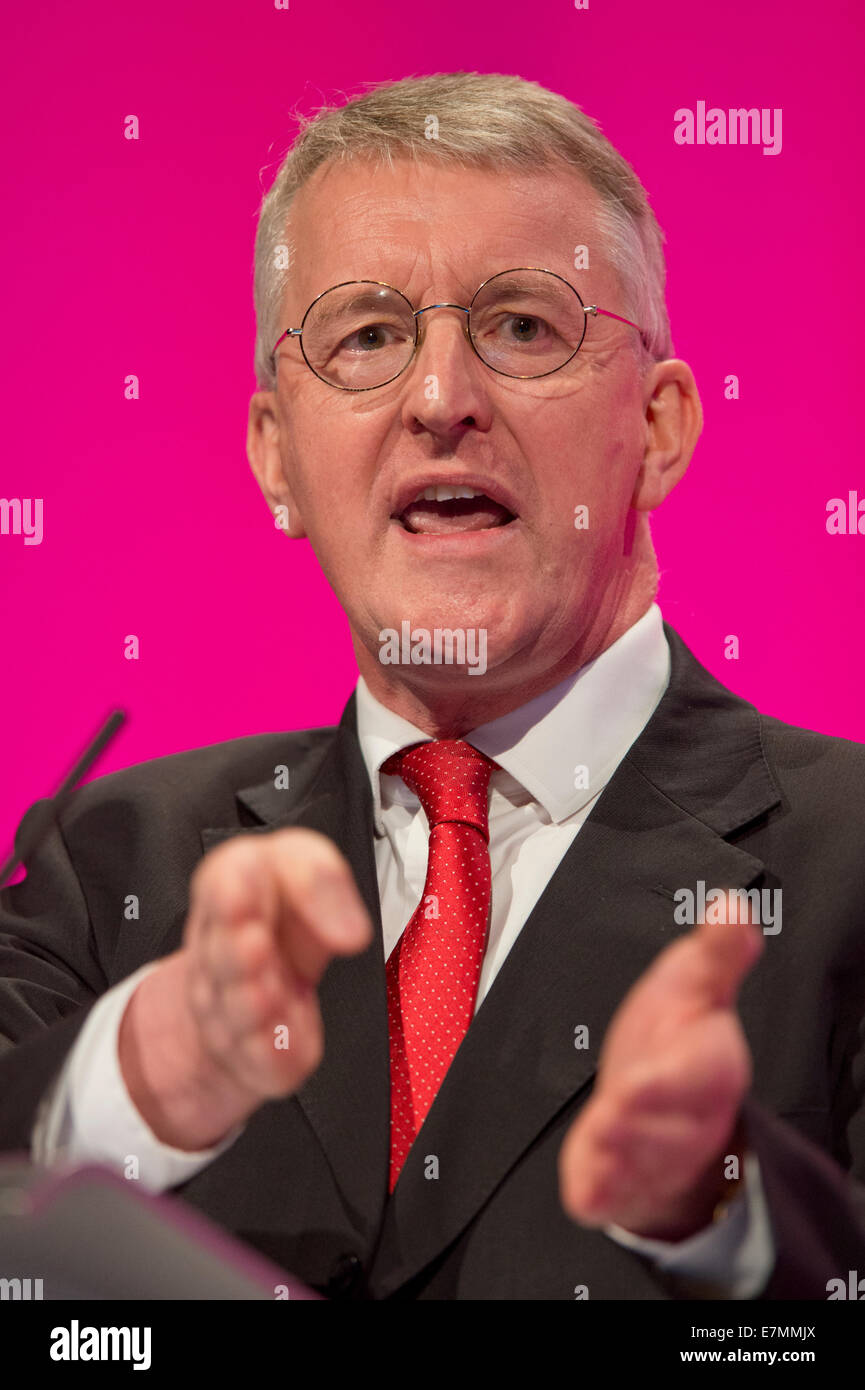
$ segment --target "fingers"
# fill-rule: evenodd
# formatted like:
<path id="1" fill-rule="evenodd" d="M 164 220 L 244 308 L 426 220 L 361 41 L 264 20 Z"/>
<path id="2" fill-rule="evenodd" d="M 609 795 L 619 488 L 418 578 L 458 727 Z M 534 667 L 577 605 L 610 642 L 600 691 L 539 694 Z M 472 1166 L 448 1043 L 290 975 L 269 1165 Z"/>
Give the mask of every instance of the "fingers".
<path id="1" fill-rule="evenodd" d="M 704 1182 L 709 1166 L 719 1183 L 723 1164 L 713 1161 L 723 1154 L 753 1070 L 750 1055 L 740 1024 L 731 1011 L 710 1011 L 690 1023 L 660 1056 L 649 1057 L 600 1085 L 567 1135 L 559 1156 L 560 1193 L 567 1212 L 587 1224 L 603 1224 L 611 1219 L 636 1231 L 639 1222 L 662 1219 L 680 1206 L 688 1208 L 694 1188 Z"/>
<path id="2" fill-rule="evenodd" d="M 613 1220 L 633 1231 L 699 1229 L 718 1177 L 714 1161 L 729 1137 L 752 1074 L 751 1056 L 733 1004 L 742 981 L 763 950 L 762 933 L 750 920 L 738 920 L 739 897 L 728 894 L 719 906 L 718 921 L 704 922 L 660 953 L 618 1007 L 603 1042 L 596 1091 L 568 1133 L 560 1154 L 560 1191 L 566 1212 L 589 1225 Z"/>
<path id="3" fill-rule="evenodd" d="M 604 1090 L 605 1097 L 628 1123 L 675 1113 L 687 1112 L 702 1122 L 710 1123 L 714 1115 L 735 1104 L 751 1083 L 751 1057 L 738 1019 L 732 1011 L 714 1010 L 700 1015 L 683 1027 L 679 1034 L 667 1040 L 662 1051 L 649 1054 L 620 1075 L 609 1078 Z"/>
<path id="4" fill-rule="evenodd" d="M 701 923 L 685 936 L 661 952 L 633 989 L 643 995 L 646 1003 L 675 997 L 681 1005 L 689 1004 L 696 1009 L 732 1008 L 743 979 L 762 953 L 763 939 L 758 927 L 751 924 L 749 907 L 741 912 L 739 900 L 728 895 L 718 906 L 718 916 L 723 920 Z"/>
<path id="5" fill-rule="evenodd" d="M 332 842 L 316 832 L 295 828 L 260 836 L 240 836 L 213 850 L 201 863 L 192 879 L 189 938 L 191 944 L 216 926 L 230 931 L 242 922 L 260 921 L 277 930 L 285 962 L 302 978 L 316 984 L 333 954 L 351 954 L 369 944 L 373 928 L 348 864 Z M 218 941 L 211 945 L 214 967 L 223 973 L 238 969 L 235 948 L 220 931 Z"/>
<path id="6" fill-rule="evenodd" d="M 240 979 L 224 988 L 212 987 L 208 1005 L 199 1014 L 203 1037 L 210 1052 L 239 1083 L 261 1098 L 288 1094 L 299 1086 L 321 1062 L 324 1043 L 323 1028 L 315 990 L 308 986 L 298 989 L 294 982 L 266 972 Z"/>
<path id="7" fill-rule="evenodd" d="M 731 915 L 728 898 L 727 920 L 700 924 L 695 934 L 695 945 L 702 954 L 702 966 L 711 1003 L 716 1007 L 732 1007 L 743 979 L 762 953 L 764 940 L 759 929 L 748 920 L 739 922 Z"/>
<path id="8" fill-rule="evenodd" d="M 364 949 L 372 940 L 372 926 L 348 864 L 330 840 L 316 832 L 295 828 L 262 835 L 239 836 L 207 854 L 193 877 L 183 949 L 188 952 L 188 998 L 204 1051 L 239 1085 L 262 1097 L 287 1093 L 300 1085 L 322 1060 L 324 1034 L 315 990 L 331 957 Z"/>

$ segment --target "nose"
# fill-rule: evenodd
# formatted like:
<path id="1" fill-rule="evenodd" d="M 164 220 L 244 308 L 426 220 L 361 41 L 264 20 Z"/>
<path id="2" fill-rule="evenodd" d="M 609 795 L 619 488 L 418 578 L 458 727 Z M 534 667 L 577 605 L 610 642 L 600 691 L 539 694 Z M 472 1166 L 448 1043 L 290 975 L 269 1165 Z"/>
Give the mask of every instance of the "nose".
<path id="1" fill-rule="evenodd" d="M 474 351 L 471 343 L 469 310 L 466 306 L 443 301 L 415 311 L 418 337 L 404 408 L 412 417 L 415 429 L 419 424 L 435 432 L 447 431 L 469 419 L 482 428 L 489 428 L 491 408 L 484 376 L 486 370 Z M 426 333 L 427 314 L 434 309 L 450 309 L 462 316 L 455 321 L 453 313 L 447 317 L 461 325 L 468 349 L 455 350 L 456 339 L 447 335 L 445 324 L 433 335 Z"/>
<path id="2" fill-rule="evenodd" d="M 464 306 L 448 302 L 443 302 L 423 307 L 413 313 L 417 324 L 417 352 L 421 352 L 426 336 L 426 320 L 422 317 L 432 310 L 448 308 L 457 310 L 466 317 L 461 321 L 465 338 L 471 348 L 470 323 L 470 310 Z"/>
<path id="3" fill-rule="evenodd" d="M 466 314 L 466 325 L 468 322 L 468 317 L 470 312 L 469 308 L 454 303 L 444 302 L 442 303 L 426 306 L 414 312 L 415 319 L 419 320 L 421 315 L 429 312 L 430 310 L 445 307 L 457 309 Z"/>

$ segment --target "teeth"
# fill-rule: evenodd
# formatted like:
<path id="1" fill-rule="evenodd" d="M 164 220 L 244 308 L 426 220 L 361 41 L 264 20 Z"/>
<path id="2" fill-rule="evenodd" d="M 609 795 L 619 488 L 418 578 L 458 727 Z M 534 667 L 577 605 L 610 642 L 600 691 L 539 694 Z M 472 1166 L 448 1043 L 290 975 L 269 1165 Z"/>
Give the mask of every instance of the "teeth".
<path id="1" fill-rule="evenodd" d="M 438 502 L 443 502 L 448 500 L 467 499 L 486 495 L 482 492 L 468 487 L 453 487 L 442 485 L 428 487 L 420 492 L 414 499 L 415 502 L 423 500 Z"/>

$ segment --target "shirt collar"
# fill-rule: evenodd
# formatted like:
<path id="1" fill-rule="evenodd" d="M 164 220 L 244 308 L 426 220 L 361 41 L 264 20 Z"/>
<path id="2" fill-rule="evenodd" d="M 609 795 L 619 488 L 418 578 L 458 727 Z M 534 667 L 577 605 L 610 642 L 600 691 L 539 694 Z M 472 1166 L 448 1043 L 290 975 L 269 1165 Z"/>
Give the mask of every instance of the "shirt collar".
<path id="1" fill-rule="evenodd" d="M 670 657 L 660 609 L 654 602 L 645 614 L 600 655 L 555 686 L 507 714 L 467 733 L 465 740 L 495 760 L 505 772 L 493 774 L 493 786 L 513 778 L 558 823 L 577 812 L 597 796 L 648 721 L 666 689 L 670 673 Z M 392 754 L 412 743 L 430 740 L 430 736 L 377 701 L 361 676 L 356 689 L 357 726 L 361 751 L 371 782 L 376 833 L 383 834 L 381 764 Z M 411 796 L 398 778 L 385 777 L 385 782 Z M 385 792 L 386 803 L 394 793 Z"/>

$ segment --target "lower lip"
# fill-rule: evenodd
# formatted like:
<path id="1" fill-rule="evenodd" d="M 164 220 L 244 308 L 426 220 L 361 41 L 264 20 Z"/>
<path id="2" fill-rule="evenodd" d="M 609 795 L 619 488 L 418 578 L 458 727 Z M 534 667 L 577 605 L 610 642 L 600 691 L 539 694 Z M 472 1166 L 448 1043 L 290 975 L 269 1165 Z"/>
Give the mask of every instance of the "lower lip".
<path id="1" fill-rule="evenodd" d="M 440 554 L 449 558 L 458 558 L 464 555 L 471 557 L 506 544 L 521 527 L 518 517 L 507 525 L 459 532 L 426 534 L 408 531 L 399 521 L 391 520 L 391 528 L 395 530 L 404 542 L 430 556 Z"/>

